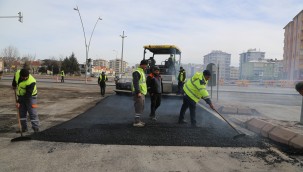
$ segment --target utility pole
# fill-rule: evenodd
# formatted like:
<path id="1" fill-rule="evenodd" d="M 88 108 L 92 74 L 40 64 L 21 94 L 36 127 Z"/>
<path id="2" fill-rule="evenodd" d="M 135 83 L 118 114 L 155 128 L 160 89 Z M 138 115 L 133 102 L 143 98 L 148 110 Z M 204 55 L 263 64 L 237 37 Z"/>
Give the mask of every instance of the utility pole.
<path id="1" fill-rule="evenodd" d="M 123 54 L 124 42 L 124 38 L 128 37 L 124 35 L 124 30 L 122 35 L 119 36 L 122 38 L 122 46 L 121 59 L 121 73 L 123 73 Z"/>

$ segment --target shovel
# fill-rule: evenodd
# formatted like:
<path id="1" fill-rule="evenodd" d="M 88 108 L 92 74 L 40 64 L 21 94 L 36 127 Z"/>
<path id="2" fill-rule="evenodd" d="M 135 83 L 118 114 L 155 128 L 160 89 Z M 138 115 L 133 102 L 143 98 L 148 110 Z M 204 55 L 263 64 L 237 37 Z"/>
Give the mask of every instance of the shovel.
<path id="1" fill-rule="evenodd" d="M 15 138 L 11 139 L 11 143 L 12 142 L 22 141 L 31 140 L 31 138 L 26 136 L 23 136 L 21 124 L 20 117 L 20 113 L 18 107 L 17 108 L 17 115 L 18 123 L 19 131 L 21 135 L 20 137 Z M 17 96 L 15 88 L 14 90 L 15 97 L 15 101 L 17 104 Z"/>
<path id="2" fill-rule="evenodd" d="M 220 115 L 226 122 L 228 125 L 229 123 L 229 126 L 233 128 L 238 134 L 239 135 L 234 136 L 233 139 L 237 139 L 243 137 L 247 136 L 245 135 L 247 134 L 241 133 L 232 125 L 215 109 L 213 109 L 216 113 Z"/>

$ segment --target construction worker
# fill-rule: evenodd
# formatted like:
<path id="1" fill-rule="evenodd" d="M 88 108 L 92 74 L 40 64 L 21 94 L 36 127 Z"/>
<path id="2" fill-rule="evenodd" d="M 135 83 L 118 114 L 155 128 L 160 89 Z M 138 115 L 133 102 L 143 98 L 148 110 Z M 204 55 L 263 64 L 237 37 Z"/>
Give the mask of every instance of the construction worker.
<path id="1" fill-rule="evenodd" d="M 157 120 L 156 115 L 156 109 L 160 106 L 161 102 L 161 97 L 163 85 L 161 76 L 160 75 L 160 70 L 158 66 L 155 66 L 152 68 L 153 72 L 149 74 L 146 80 L 147 88 L 147 90 L 150 96 L 151 102 L 151 108 L 150 119 L 154 121 L 156 121 Z"/>
<path id="2" fill-rule="evenodd" d="M 12 84 L 13 89 L 16 90 L 17 88 L 17 93 L 16 93 L 18 97 L 16 104 L 16 105 L 19 110 L 21 125 L 22 132 L 26 132 L 28 131 L 27 122 L 27 114 L 28 112 L 31 122 L 32 128 L 34 132 L 38 132 L 39 130 L 39 120 L 36 108 L 37 108 L 37 89 L 36 82 L 35 78 L 31 75 L 27 69 L 21 69 L 16 72 L 13 79 Z"/>
<path id="3" fill-rule="evenodd" d="M 98 79 L 98 83 L 100 87 L 101 91 L 101 96 L 103 96 L 104 98 L 105 93 L 106 83 L 104 82 L 108 81 L 108 79 L 106 75 L 105 76 L 105 72 L 102 72 Z"/>
<path id="4" fill-rule="evenodd" d="M 303 96 L 303 81 L 299 82 L 295 85 L 296 90 Z"/>
<path id="5" fill-rule="evenodd" d="M 186 73 L 184 69 L 182 68 L 184 67 L 180 67 L 180 69 L 178 77 L 178 93 L 176 94 L 183 94 L 183 86 L 185 82 L 186 77 Z"/>
<path id="6" fill-rule="evenodd" d="M 64 83 L 64 77 L 65 75 L 64 70 L 61 70 L 61 83 Z"/>
<path id="7" fill-rule="evenodd" d="M 147 69 L 148 62 L 147 60 L 143 60 L 140 62 L 140 66 L 133 72 L 132 77 L 133 75 L 132 90 L 134 97 L 133 96 L 135 111 L 135 117 L 133 125 L 135 127 L 144 127 L 145 125 L 145 123 L 140 120 L 141 115 L 143 115 L 145 99 L 145 95 L 147 94 L 147 89 L 145 73 L 146 67 Z"/>
<path id="8" fill-rule="evenodd" d="M 185 93 L 183 97 L 183 103 L 180 112 L 179 120 L 178 123 L 181 124 L 188 123 L 183 119 L 186 111 L 188 107 L 190 110 L 191 125 L 196 128 L 196 121 L 195 117 L 196 109 L 196 104 L 200 99 L 201 97 L 209 105 L 211 109 L 215 109 L 209 97 L 208 91 L 206 90 L 206 86 L 211 76 L 211 74 L 209 70 L 204 70 L 203 73 L 197 72 L 195 73 L 193 77 L 186 82 L 183 87 L 184 93 Z"/>

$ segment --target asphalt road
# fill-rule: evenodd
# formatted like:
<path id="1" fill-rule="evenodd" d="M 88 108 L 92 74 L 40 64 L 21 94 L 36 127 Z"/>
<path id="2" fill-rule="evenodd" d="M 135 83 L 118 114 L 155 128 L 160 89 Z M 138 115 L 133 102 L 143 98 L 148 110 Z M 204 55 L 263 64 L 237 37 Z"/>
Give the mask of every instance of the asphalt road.
<path id="1" fill-rule="evenodd" d="M 102 100 L 94 107 L 82 114 L 71 120 L 41 132 L 32 136 L 32 138 L 38 140 L 62 142 L 88 143 L 103 144 L 128 145 L 145 145 L 168 146 L 193 146 L 216 147 L 263 147 L 264 143 L 259 137 L 253 136 L 248 136 L 235 140 L 233 138 L 237 133 L 224 122 L 198 106 L 197 107 L 197 118 L 198 128 L 193 128 L 188 124 L 183 125 L 177 124 L 179 111 L 182 104 L 182 99 L 163 99 L 162 103 L 158 110 L 158 122 L 153 122 L 148 119 L 150 101 L 148 96 L 146 100 L 146 106 L 143 119 L 148 125 L 143 128 L 134 128 L 132 125 L 134 111 L 132 97 L 126 96 L 112 95 Z M 186 114 L 187 121 L 189 121 L 189 109 Z"/>

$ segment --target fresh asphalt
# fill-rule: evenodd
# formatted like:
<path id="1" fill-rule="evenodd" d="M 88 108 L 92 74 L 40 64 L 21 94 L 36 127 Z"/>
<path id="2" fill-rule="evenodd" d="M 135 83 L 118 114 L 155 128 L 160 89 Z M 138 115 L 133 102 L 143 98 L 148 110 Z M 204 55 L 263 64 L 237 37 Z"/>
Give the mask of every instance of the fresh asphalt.
<path id="1" fill-rule="evenodd" d="M 196 116 L 198 126 L 194 128 L 190 124 L 177 124 L 179 113 L 182 103 L 182 98 L 163 98 L 161 106 L 158 108 L 157 113 L 158 120 L 156 122 L 149 120 L 150 104 L 149 97 L 146 97 L 145 108 L 144 114 L 142 119 L 147 125 L 143 128 L 136 128 L 132 126 L 134 114 L 133 100 L 131 96 L 121 95 L 112 95 L 103 99 L 99 102 L 95 106 L 84 113 L 77 116 L 77 117 L 66 122 L 43 131 L 36 134 L 32 135 L 32 139 L 45 141 L 66 142 L 102 144 L 125 145 L 137 145 L 160 146 L 192 146 L 215 147 L 264 147 L 264 140 L 256 136 L 247 136 L 234 140 L 233 137 L 238 134 L 227 124 L 210 113 L 198 106 L 197 105 Z M 189 122 L 189 110 L 187 110 L 185 117 Z"/>

